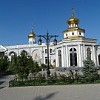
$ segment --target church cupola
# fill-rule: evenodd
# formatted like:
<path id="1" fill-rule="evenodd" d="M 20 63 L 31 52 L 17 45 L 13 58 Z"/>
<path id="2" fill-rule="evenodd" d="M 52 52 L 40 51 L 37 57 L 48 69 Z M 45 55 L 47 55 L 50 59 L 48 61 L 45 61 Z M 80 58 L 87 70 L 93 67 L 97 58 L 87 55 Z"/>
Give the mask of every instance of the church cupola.
<path id="1" fill-rule="evenodd" d="M 74 9 L 72 7 L 72 14 L 71 18 L 69 18 L 67 22 L 70 28 L 71 27 L 77 27 L 79 23 L 79 19 L 77 18 L 75 18 L 74 13 Z"/>
<path id="2" fill-rule="evenodd" d="M 33 30 L 33 27 L 32 30 L 29 34 L 28 36 L 28 40 L 29 44 L 33 44 L 36 43 L 36 36 Z"/>
<path id="3" fill-rule="evenodd" d="M 80 21 L 79 19 L 75 17 L 74 12 L 74 8 L 72 8 L 72 15 L 67 21 L 68 26 L 69 24 L 69 28 L 67 30 L 63 31 L 64 37 L 64 38 L 71 39 L 75 39 L 84 37 L 85 30 L 78 27 L 78 25 Z"/>

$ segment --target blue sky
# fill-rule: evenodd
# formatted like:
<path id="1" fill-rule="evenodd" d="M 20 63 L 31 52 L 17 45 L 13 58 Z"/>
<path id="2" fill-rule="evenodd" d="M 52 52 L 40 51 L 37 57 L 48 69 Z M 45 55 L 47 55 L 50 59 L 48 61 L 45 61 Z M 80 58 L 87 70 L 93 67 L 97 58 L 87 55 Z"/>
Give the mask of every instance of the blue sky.
<path id="1" fill-rule="evenodd" d="M 28 42 L 28 37 L 27 37 L 32 28 L 32 23 L 34 26 L 34 31 L 36 35 L 42 34 L 46 34 L 48 29 L 49 34 L 55 34 L 59 36 L 58 39 L 59 40 L 60 40 L 64 37 L 63 36 L 62 32 L 69 27 L 68 26 L 66 23 L 66 22 L 71 16 L 71 10 L 74 5 L 75 13 L 75 17 L 79 18 L 80 20 L 80 22 L 79 27 L 85 29 L 85 37 L 97 39 L 97 43 L 100 43 L 100 0 L 0 0 L 0 45 L 10 45 L 23 44 L 27 44 Z"/>

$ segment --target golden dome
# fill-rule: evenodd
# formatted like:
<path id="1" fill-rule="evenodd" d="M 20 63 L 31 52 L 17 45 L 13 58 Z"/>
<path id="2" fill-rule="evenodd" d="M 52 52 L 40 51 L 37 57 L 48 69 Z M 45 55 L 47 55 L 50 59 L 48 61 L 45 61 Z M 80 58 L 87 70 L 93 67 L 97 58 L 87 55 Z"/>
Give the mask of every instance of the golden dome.
<path id="1" fill-rule="evenodd" d="M 36 38 L 36 36 L 34 32 L 33 31 L 29 33 L 28 38 Z"/>
<path id="2" fill-rule="evenodd" d="M 79 19 L 72 16 L 67 22 L 69 25 L 72 24 L 79 24 Z"/>

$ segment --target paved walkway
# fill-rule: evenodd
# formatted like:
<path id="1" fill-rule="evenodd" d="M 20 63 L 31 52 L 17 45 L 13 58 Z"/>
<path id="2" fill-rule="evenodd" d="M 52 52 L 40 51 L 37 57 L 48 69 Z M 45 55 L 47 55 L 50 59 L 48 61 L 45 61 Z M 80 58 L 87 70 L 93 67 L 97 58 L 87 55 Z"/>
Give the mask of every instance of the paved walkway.
<path id="1" fill-rule="evenodd" d="M 7 76 L 0 78 L 0 100 L 100 100 L 100 84 L 95 84 L 79 85 L 64 85 L 48 86 L 40 86 L 24 87 L 19 87 L 9 88 L 8 85 L 9 80 L 10 80 L 14 77 L 12 76 Z"/>
<path id="2" fill-rule="evenodd" d="M 0 89 L 3 88 L 5 88 L 9 86 L 9 81 L 13 79 L 14 77 L 14 75 L 8 75 L 0 77 Z"/>
<path id="3" fill-rule="evenodd" d="M 93 84 L 89 85 L 69 85 L 53 86 L 41 86 L 27 87 L 23 87 L 7 88 L 1 88 L 0 91 L 0 100 L 100 100 L 100 84 Z"/>

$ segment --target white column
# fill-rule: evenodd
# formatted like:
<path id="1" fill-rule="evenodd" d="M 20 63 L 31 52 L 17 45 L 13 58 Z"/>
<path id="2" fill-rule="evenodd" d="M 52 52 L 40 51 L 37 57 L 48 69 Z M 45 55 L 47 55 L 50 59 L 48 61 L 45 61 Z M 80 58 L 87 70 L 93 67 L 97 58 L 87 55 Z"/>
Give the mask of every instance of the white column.
<path id="1" fill-rule="evenodd" d="M 98 50 L 98 48 L 96 48 L 96 54 L 97 66 L 99 66 L 98 55 L 99 55 Z"/>
<path id="2" fill-rule="evenodd" d="M 97 46 L 95 46 L 95 55 L 96 63 L 96 67 L 98 65 L 97 62 L 97 56 L 98 58 L 97 53 Z"/>
<path id="3" fill-rule="evenodd" d="M 66 67 L 66 47 L 64 45 L 63 50 L 63 55 L 64 67 Z"/>
<path id="4" fill-rule="evenodd" d="M 86 60 L 86 51 L 84 43 L 83 46 L 83 60 Z"/>
<path id="5" fill-rule="evenodd" d="M 83 67 L 83 61 L 86 60 L 86 51 L 84 43 L 83 45 L 82 43 L 79 47 L 79 60 L 80 64 L 79 62 L 79 67 Z"/>
<path id="6" fill-rule="evenodd" d="M 92 54 L 92 58 L 96 66 L 96 55 L 95 48 L 96 47 L 92 46 L 92 50 L 93 50 Z"/>
<path id="7" fill-rule="evenodd" d="M 17 45 L 17 54 L 19 57 L 19 45 Z"/>
<path id="8" fill-rule="evenodd" d="M 67 57 L 66 50 L 66 46 L 64 47 L 64 51 L 65 55 L 64 53 L 65 57 L 65 62 L 64 67 L 67 67 Z"/>
<path id="9" fill-rule="evenodd" d="M 62 56 L 62 67 L 64 67 L 65 58 L 64 57 L 64 46 L 62 46 L 61 54 Z"/>
<path id="10" fill-rule="evenodd" d="M 82 57 L 81 51 L 81 47 L 79 43 L 78 47 L 78 51 L 77 55 L 78 53 L 77 62 L 78 66 L 81 67 L 81 61 L 82 63 L 81 55 Z"/>
<path id="11" fill-rule="evenodd" d="M 45 49 L 48 49 L 44 47 L 43 50 L 43 61 L 45 64 L 45 57 L 47 57 L 47 53 L 45 53 Z"/>
<path id="12" fill-rule="evenodd" d="M 44 63 L 44 51 L 42 46 L 42 55 L 41 59 L 42 57 L 41 62 Z"/>
<path id="13" fill-rule="evenodd" d="M 31 45 L 29 43 L 29 53 L 31 56 Z"/>
<path id="14" fill-rule="evenodd" d="M 69 53 L 68 50 L 68 46 L 66 46 L 66 67 L 70 67 L 69 66 L 68 62 L 69 64 L 69 58 L 68 57 Z"/>
<path id="15" fill-rule="evenodd" d="M 84 45 L 82 43 L 81 48 L 81 67 L 83 67 L 84 55 Z"/>
<path id="16" fill-rule="evenodd" d="M 59 66 L 58 63 L 59 65 L 58 58 L 58 49 L 56 47 L 55 53 L 56 63 L 56 67 L 60 67 Z"/>

